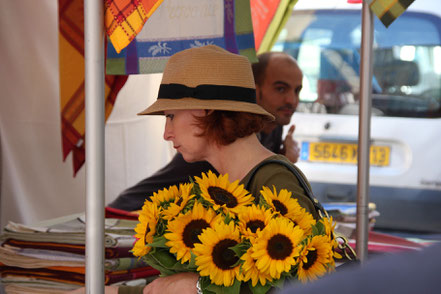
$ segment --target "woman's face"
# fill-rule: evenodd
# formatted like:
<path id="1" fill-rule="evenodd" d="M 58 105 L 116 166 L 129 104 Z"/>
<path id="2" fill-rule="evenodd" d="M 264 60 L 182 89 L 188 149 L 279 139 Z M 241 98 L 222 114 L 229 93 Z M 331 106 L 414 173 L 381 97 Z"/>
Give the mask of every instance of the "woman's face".
<path id="1" fill-rule="evenodd" d="M 205 116 L 205 110 L 171 110 L 167 111 L 164 111 L 166 117 L 166 121 L 164 133 L 164 139 L 173 143 L 173 147 L 180 153 L 187 162 L 192 162 L 204 160 L 208 142 L 206 138 L 198 136 L 196 135 L 201 133 L 201 129 L 195 125 L 196 122 L 195 117 L 200 116 Z"/>

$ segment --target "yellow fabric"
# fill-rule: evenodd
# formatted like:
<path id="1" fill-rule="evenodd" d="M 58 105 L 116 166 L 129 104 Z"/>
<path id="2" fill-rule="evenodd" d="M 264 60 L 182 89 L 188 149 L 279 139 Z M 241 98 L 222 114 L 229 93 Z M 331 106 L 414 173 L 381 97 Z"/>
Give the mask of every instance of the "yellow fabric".
<path id="1" fill-rule="evenodd" d="M 60 95 L 60 105 L 62 129 L 63 157 L 65 159 L 72 152 L 74 175 L 81 167 L 85 161 L 85 111 L 84 107 L 85 99 L 85 76 L 84 72 L 85 68 L 84 49 L 84 24 L 83 22 L 84 0 L 58 0 L 59 8 L 59 65 Z M 105 81 L 105 118 L 107 119 L 112 110 L 117 94 L 127 79 L 127 76 L 106 76 Z"/>
<path id="2" fill-rule="evenodd" d="M 107 34 L 115 49 L 119 53 L 132 41 L 141 30 L 146 21 L 159 6 L 163 0 L 141 0 L 137 1 L 123 0 L 111 0 L 106 1 L 105 22 Z"/>
<path id="3" fill-rule="evenodd" d="M 387 27 L 398 17 L 406 10 L 408 6 L 412 4 L 415 0 L 370 0 L 369 6 L 371 10 L 380 20 L 383 24 Z"/>

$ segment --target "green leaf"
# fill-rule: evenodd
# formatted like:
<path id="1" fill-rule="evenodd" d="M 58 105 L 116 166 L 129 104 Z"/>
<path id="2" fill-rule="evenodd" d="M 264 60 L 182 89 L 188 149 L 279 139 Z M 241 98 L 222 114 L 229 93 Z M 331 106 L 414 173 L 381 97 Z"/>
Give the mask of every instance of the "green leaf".
<path id="1" fill-rule="evenodd" d="M 143 258 L 147 264 L 159 271 L 161 271 L 160 272 L 162 276 L 166 276 L 174 274 L 175 272 L 163 266 L 150 254 L 147 255 L 143 257 Z"/>
<path id="2" fill-rule="evenodd" d="M 319 235 L 319 231 L 317 227 L 317 225 L 313 225 L 315 226 L 312 226 L 312 235 L 314 236 Z"/>
<path id="3" fill-rule="evenodd" d="M 197 269 L 197 266 L 195 262 L 196 256 L 192 251 L 190 251 L 191 257 L 190 261 L 188 263 L 188 269 L 194 271 L 198 270 Z"/>
<path id="4" fill-rule="evenodd" d="M 271 284 L 275 287 L 279 288 L 283 288 L 285 280 L 285 277 L 282 275 L 280 278 L 280 279 L 274 281 L 274 279 Z"/>
<path id="5" fill-rule="evenodd" d="M 204 284 L 201 285 L 202 289 L 207 290 L 214 293 L 219 294 L 239 294 L 240 292 L 241 286 L 241 282 L 236 280 L 235 280 L 232 286 L 228 287 L 215 285 L 216 284 L 208 284 L 208 285 L 204 287 Z"/>
<path id="6" fill-rule="evenodd" d="M 188 272 L 190 271 L 188 267 L 188 264 L 186 263 L 183 264 L 179 261 L 178 261 L 173 265 L 172 269 L 176 272 Z"/>
<path id="7" fill-rule="evenodd" d="M 264 294 L 268 292 L 271 288 L 271 284 L 267 283 L 263 287 L 260 283 L 260 282 L 255 285 L 257 286 L 252 287 L 251 283 L 249 281 L 248 285 L 250 289 L 253 294 Z"/>
<path id="8" fill-rule="evenodd" d="M 239 258 L 250 248 L 251 244 L 248 242 L 244 241 L 243 243 L 239 243 L 236 245 L 232 247 L 229 248 L 234 251 L 237 257 Z"/>
<path id="9" fill-rule="evenodd" d="M 325 227 L 323 223 L 322 222 L 318 222 L 317 221 L 316 226 L 318 233 L 318 235 L 325 235 L 326 233 Z"/>
<path id="10" fill-rule="evenodd" d="M 170 269 L 178 262 L 174 256 L 167 251 L 169 250 L 160 249 L 149 253 L 160 265 L 168 269 Z"/>
<path id="11" fill-rule="evenodd" d="M 232 223 L 232 221 L 237 223 L 236 217 L 233 213 L 233 215 L 230 215 L 230 213 L 228 213 L 225 215 L 224 222 L 225 224 L 229 224 L 231 221 Z"/>
<path id="12" fill-rule="evenodd" d="M 154 236 L 153 241 L 153 242 L 149 244 L 150 247 L 161 248 L 167 248 L 167 251 L 169 247 L 166 245 L 167 239 L 163 236 Z"/>

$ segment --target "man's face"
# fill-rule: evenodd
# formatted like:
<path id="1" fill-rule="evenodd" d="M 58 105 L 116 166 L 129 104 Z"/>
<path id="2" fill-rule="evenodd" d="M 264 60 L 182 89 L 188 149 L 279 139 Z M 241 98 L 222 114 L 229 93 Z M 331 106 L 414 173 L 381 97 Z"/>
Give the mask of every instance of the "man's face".
<path id="1" fill-rule="evenodd" d="M 275 122 L 280 125 L 286 125 L 290 123 L 291 118 L 299 103 L 299 94 L 302 87 L 302 80 L 303 76 L 301 71 L 294 60 L 286 56 L 280 55 L 274 55 L 270 59 L 265 72 L 265 77 L 261 85 L 256 85 L 257 103 L 269 112 L 274 115 L 276 119 Z"/>

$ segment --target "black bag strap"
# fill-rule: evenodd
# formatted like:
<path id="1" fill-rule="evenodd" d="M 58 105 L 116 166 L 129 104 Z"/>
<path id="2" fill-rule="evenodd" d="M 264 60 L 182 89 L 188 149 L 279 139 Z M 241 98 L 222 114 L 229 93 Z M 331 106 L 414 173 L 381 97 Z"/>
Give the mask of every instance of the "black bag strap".
<path id="1" fill-rule="evenodd" d="M 328 215 L 326 211 L 323 207 L 314 196 L 311 190 L 304 177 L 294 166 L 294 165 L 282 160 L 271 159 L 262 162 L 257 165 L 253 170 L 249 179 L 245 184 L 246 189 L 248 190 L 252 180 L 257 172 L 262 166 L 273 163 L 282 165 L 286 167 L 295 175 L 304 191 L 306 195 L 312 202 L 315 208 L 319 215 L 323 217 Z"/>

